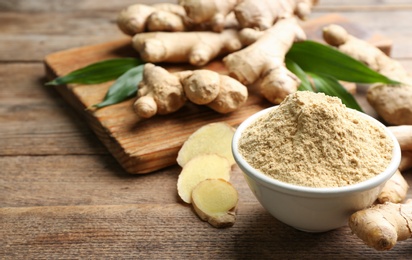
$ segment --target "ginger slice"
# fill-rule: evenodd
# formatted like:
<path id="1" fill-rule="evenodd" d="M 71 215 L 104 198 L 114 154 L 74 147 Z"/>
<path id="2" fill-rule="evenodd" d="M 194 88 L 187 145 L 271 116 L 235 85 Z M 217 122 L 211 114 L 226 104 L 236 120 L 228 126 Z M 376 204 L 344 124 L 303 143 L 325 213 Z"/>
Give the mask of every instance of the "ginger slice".
<path id="1" fill-rule="evenodd" d="M 193 189 L 192 196 L 192 204 L 197 215 L 204 221 L 206 221 L 215 227 L 220 228 L 233 226 L 236 219 L 236 211 L 238 200 L 238 193 L 232 184 L 222 179 L 208 179 L 201 182 Z"/>
<path id="2" fill-rule="evenodd" d="M 233 165 L 235 162 L 232 153 L 231 148 L 231 144 L 235 129 L 228 124 L 223 122 L 218 122 L 205 125 L 194 132 L 185 142 L 182 147 L 179 151 L 177 158 L 177 162 L 182 168 L 190 160 L 195 157 L 201 154 L 216 154 L 224 157 L 228 160 L 230 165 Z"/>
<path id="3" fill-rule="evenodd" d="M 178 178 L 177 185 L 177 190 L 180 197 L 184 202 L 188 203 L 192 203 L 191 197 L 193 189 L 199 183 L 204 180 L 209 179 L 215 179 L 220 178 L 228 181 L 230 178 L 231 165 L 227 159 L 223 157 L 216 154 L 204 154 L 195 157 L 186 163 L 183 168 Z"/>

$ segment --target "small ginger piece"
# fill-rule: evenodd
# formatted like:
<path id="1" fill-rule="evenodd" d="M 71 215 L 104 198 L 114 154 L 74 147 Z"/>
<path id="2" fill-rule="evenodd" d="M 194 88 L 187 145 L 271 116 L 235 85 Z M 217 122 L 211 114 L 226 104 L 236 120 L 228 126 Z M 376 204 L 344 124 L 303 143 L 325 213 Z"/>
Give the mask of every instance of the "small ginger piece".
<path id="1" fill-rule="evenodd" d="M 243 28 L 256 28 L 260 30 L 266 30 L 272 26 L 277 21 L 284 18 L 289 18 L 295 15 L 302 19 L 309 15 L 313 6 L 318 2 L 315 0 L 279 0 L 275 1 L 271 0 L 263 0 L 259 1 L 253 0 L 243 0 L 234 8 L 235 15 L 242 29 Z"/>
<path id="2" fill-rule="evenodd" d="M 187 27 L 184 20 L 185 14 L 184 8 L 180 5 L 168 3 L 160 3 L 152 5 L 137 4 L 131 5 L 126 8 L 121 10 L 117 18 L 117 24 L 120 30 L 124 33 L 132 36 L 139 33 L 147 31 L 170 31 L 174 32 L 179 31 L 184 31 Z"/>
<path id="3" fill-rule="evenodd" d="M 229 165 L 233 165 L 235 162 L 233 157 L 231 148 L 231 144 L 235 129 L 226 123 L 222 122 L 215 123 L 211 123 L 203 126 L 190 135 L 188 139 L 184 143 L 178 153 L 177 162 L 182 168 L 193 158 L 199 155 L 204 154 L 216 154 L 223 157 L 227 159 L 229 163 Z"/>
<path id="4" fill-rule="evenodd" d="M 177 183 L 177 190 L 180 197 L 184 202 L 188 203 L 192 203 L 192 198 L 191 198 L 193 189 L 202 181 L 208 179 L 223 179 L 227 181 L 230 179 L 230 173 L 231 169 L 229 161 L 225 158 L 216 154 L 203 154 L 193 158 L 184 165 L 180 174 L 179 175 Z"/>
<path id="5" fill-rule="evenodd" d="M 398 126 L 389 126 L 388 129 L 393 133 L 397 140 L 399 144 L 402 151 L 412 151 L 412 125 L 400 125 Z"/>
<path id="6" fill-rule="evenodd" d="M 186 95 L 189 100 L 196 104 L 202 105 L 207 104 L 211 102 L 218 96 L 220 89 L 220 74 L 210 70 L 195 70 L 191 75 L 187 77 L 182 80 L 182 84 Z"/>
<path id="7" fill-rule="evenodd" d="M 287 69 L 284 63 L 284 59 L 287 52 L 295 41 L 304 40 L 306 36 L 302 29 L 294 18 L 289 18 L 280 20 L 272 27 L 264 32 L 254 43 L 239 51 L 230 54 L 223 59 L 223 61 L 228 70 L 230 75 L 245 85 L 249 85 L 261 79 L 259 87 L 261 92 L 266 99 L 275 104 L 279 104 L 287 95 L 297 91 L 300 81 L 294 74 Z"/>
<path id="8" fill-rule="evenodd" d="M 149 118 L 157 114 L 168 114 L 176 111 L 184 105 L 187 99 L 196 104 L 205 105 L 220 113 L 229 113 L 235 111 L 247 101 L 248 93 L 246 86 L 228 76 L 209 70 L 182 71 L 171 73 L 163 68 L 146 62 L 144 69 L 142 81 L 138 85 L 137 99 L 134 104 L 134 109 L 137 115 L 143 118 Z"/>
<path id="9" fill-rule="evenodd" d="M 179 3 L 185 10 L 188 18 L 191 23 L 196 24 L 208 24 L 211 29 L 216 32 L 221 32 L 225 28 L 226 22 L 226 18 L 232 11 L 236 5 L 241 0 L 227 0 L 223 1 L 219 0 L 180 0 Z"/>
<path id="10" fill-rule="evenodd" d="M 224 75 L 220 75 L 220 87 L 219 92 L 216 98 L 211 102 L 206 105 L 218 113 L 226 114 L 234 111 L 244 104 L 247 100 L 248 96 L 248 91 L 246 87 L 238 81 L 228 76 Z"/>
<path id="11" fill-rule="evenodd" d="M 399 203 L 400 203 L 406 198 L 408 189 L 409 189 L 409 186 L 407 182 L 404 178 L 399 170 L 397 170 L 393 176 L 386 182 L 382 190 L 378 196 L 378 202 L 382 204 L 386 202 Z"/>
<path id="12" fill-rule="evenodd" d="M 168 114 L 176 111 L 182 107 L 186 103 L 186 98 L 179 77 L 169 73 L 169 72 L 161 67 L 148 63 L 144 65 L 143 80 L 139 83 L 137 95 L 137 99 L 134 104 L 134 109 L 137 115 L 143 118 L 149 118 L 157 114 Z"/>
<path id="13" fill-rule="evenodd" d="M 219 55 L 222 55 L 236 51 L 242 47 L 237 30 L 227 29 L 220 33 L 212 32 L 200 32 L 196 31 L 188 32 L 150 32 L 137 34 L 133 37 L 132 42 L 133 47 L 139 52 L 140 56 L 144 61 L 153 63 L 162 62 L 182 63 L 187 62 L 196 66 L 202 66 Z"/>
<path id="14" fill-rule="evenodd" d="M 222 179 L 207 179 L 197 184 L 192 193 L 192 204 L 196 213 L 203 221 L 207 221 L 213 226 L 219 228 L 229 227 L 233 226 L 236 220 L 236 211 L 238 200 L 238 193 L 232 184 Z"/>
<path id="15" fill-rule="evenodd" d="M 206 105 L 216 111 L 223 114 L 233 112 L 247 101 L 248 93 L 247 87 L 236 80 L 226 75 L 222 75 L 210 70 L 194 70 L 192 74 L 183 79 L 182 82 L 185 93 L 188 99 L 195 104 Z"/>
<path id="16" fill-rule="evenodd" d="M 412 236 L 412 204 L 409 199 L 406 204 L 398 204 L 389 202 L 384 204 L 378 204 L 366 209 L 354 213 L 351 216 L 348 223 L 351 231 L 361 239 L 369 246 L 379 251 L 389 250 L 393 248 L 398 241 L 406 240 Z"/>
<path id="17" fill-rule="evenodd" d="M 386 122 L 393 125 L 412 125 L 412 77 L 399 62 L 391 58 L 376 47 L 365 41 L 357 38 L 347 32 L 342 26 L 332 24 L 323 29 L 323 37 L 327 43 L 338 48 L 342 52 L 360 61 L 372 69 L 393 80 L 403 83 L 398 86 L 387 85 L 380 83 L 374 84 L 370 86 L 367 92 L 367 101 Z"/>

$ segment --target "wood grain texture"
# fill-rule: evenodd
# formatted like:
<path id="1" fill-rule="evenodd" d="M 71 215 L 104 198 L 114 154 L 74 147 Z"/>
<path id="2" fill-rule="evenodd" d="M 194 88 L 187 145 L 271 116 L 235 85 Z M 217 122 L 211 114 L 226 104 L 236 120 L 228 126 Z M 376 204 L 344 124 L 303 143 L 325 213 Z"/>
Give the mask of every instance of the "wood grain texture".
<path id="1" fill-rule="evenodd" d="M 159 204 L 168 203 L 180 203 L 176 189 L 178 174 L 181 168 L 177 166 L 169 167 L 159 172 L 143 176 L 127 174 L 115 160 L 112 156 L 72 155 L 50 155 L 33 157 L 29 156 L 9 157 L 0 158 L 1 171 L 0 180 L 0 190 L 1 206 L 6 207 L 29 206 L 85 205 L 114 205 L 144 203 Z M 240 199 L 245 202 L 257 202 L 247 186 L 239 169 L 235 166 L 231 175 L 231 181 L 239 193 Z"/>
<path id="2" fill-rule="evenodd" d="M 77 206 L 53 207 L 0 208 L 0 234 L 4 239 L 0 257 L 10 259 L 38 258 L 51 259 L 63 258 L 80 259 L 97 257 L 107 259 L 117 258 L 128 259 L 309 259 L 350 259 L 369 259 L 373 258 L 396 259 L 411 256 L 411 241 L 400 242 L 399 246 L 388 252 L 377 253 L 373 249 L 367 248 L 353 235 L 347 227 L 324 233 L 307 233 L 298 231 L 279 222 L 255 204 L 240 203 L 236 223 L 231 229 L 216 229 L 199 220 L 188 206 L 177 204 L 142 204 L 111 206 Z"/>
<path id="3" fill-rule="evenodd" d="M 107 150 L 95 136 L 88 126 L 84 122 L 80 121 L 78 116 L 52 87 L 44 87 L 45 80 L 43 64 L 21 63 L 10 63 L 2 65 L 0 72 L 0 122 L 0 155 L 6 156 L 19 155 L 38 155 L 61 154 L 108 154 Z"/>

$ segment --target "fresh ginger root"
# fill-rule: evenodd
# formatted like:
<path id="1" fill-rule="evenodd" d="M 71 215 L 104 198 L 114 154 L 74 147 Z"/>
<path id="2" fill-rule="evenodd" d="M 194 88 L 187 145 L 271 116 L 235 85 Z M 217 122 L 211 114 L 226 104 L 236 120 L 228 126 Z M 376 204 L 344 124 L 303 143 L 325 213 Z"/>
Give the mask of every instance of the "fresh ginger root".
<path id="1" fill-rule="evenodd" d="M 210 32 L 152 32 L 136 34 L 133 38 L 133 47 L 139 52 L 140 56 L 144 61 L 153 63 L 160 62 L 170 62 L 174 63 L 181 62 L 188 62 L 193 65 L 198 66 L 202 66 L 219 55 L 230 53 L 239 50 L 242 46 L 237 31 L 232 29 L 227 29 L 220 33 Z"/>
<path id="2" fill-rule="evenodd" d="M 412 151 L 412 125 L 400 125 L 398 126 L 389 126 L 388 129 L 393 133 L 397 140 L 399 144 L 402 151 L 408 151 L 406 150 Z M 412 100 L 409 101 L 412 102 Z"/>
<path id="3" fill-rule="evenodd" d="M 183 166 L 181 173 L 179 175 L 177 183 L 177 188 L 178 194 L 183 201 L 190 204 L 192 203 L 192 192 L 195 187 L 202 181 L 209 179 L 222 179 L 227 181 L 230 179 L 230 175 L 231 169 L 229 161 L 225 158 L 216 154 L 203 154 L 193 158 Z"/>
<path id="4" fill-rule="evenodd" d="M 278 104 L 289 94 L 295 92 L 300 84 L 300 80 L 291 72 L 285 67 L 284 58 L 289 49 L 295 41 L 304 40 L 307 36 L 294 18 L 289 18 L 278 21 L 274 26 L 269 29 L 251 45 L 239 51 L 230 54 L 223 59 L 223 61 L 231 76 L 246 85 L 252 84 L 261 78 L 260 90 L 264 97 L 273 103 Z"/>
<path id="5" fill-rule="evenodd" d="M 382 204 L 386 202 L 399 203 L 400 203 L 406 198 L 408 189 L 409 189 L 409 186 L 407 182 L 404 178 L 399 170 L 397 170 L 395 174 L 387 181 L 383 188 L 378 197 L 378 202 Z"/>
<path id="6" fill-rule="evenodd" d="M 184 8 L 178 5 L 169 3 L 162 3 L 153 5 L 135 4 L 130 6 L 122 10 L 117 17 L 117 24 L 120 30 L 126 34 L 132 36 L 139 33 L 147 31 L 182 31 L 186 30 L 187 26 L 185 23 L 184 18 L 186 15 Z"/>
<path id="7" fill-rule="evenodd" d="M 190 22 L 194 24 L 209 24 L 212 30 L 216 32 L 220 32 L 226 27 L 227 23 L 227 17 L 238 3 L 241 0 L 228 0 L 224 1 L 218 0 L 180 0 L 179 3 L 186 11 L 186 15 Z"/>
<path id="8" fill-rule="evenodd" d="M 367 245 L 380 251 L 389 250 L 394 247 L 397 241 L 405 240 L 412 237 L 412 201 L 408 200 L 405 204 L 388 203 L 382 204 L 376 204 L 369 208 L 353 213 L 349 220 L 349 226 L 353 233 L 363 240 Z"/>
<path id="9" fill-rule="evenodd" d="M 317 0 L 277 0 L 279 1 L 267 0 L 260 1 L 252 0 L 242 0 L 234 9 L 235 15 L 239 23 L 241 28 L 256 28 L 260 30 L 268 30 L 274 23 L 280 19 L 291 17 L 295 15 L 302 19 L 309 15 L 313 6 L 317 3 Z"/>
<path id="10" fill-rule="evenodd" d="M 204 154 L 216 154 L 223 157 L 227 159 L 230 165 L 235 164 L 231 149 L 231 144 L 235 129 L 226 123 L 220 122 L 207 124 L 201 127 L 192 134 L 189 137 L 184 143 L 178 153 L 177 162 L 180 166 L 184 167 L 189 161 L 198 156 Z"/>
<path id="11" fill-rule="evenodd" d="M 205 105 L 218 112 L 224 114 L 234 111 L 239 107 L 246 102 L 248 96 L 248 92 L 246 87 L 236 80 L 228 76 L 219 74 L 213 71 L 207 70 L 196 70 L 182 80 L 182 84 L 187 98 L 192 102 L 199 105 Z"/>
<path id="12" fill-rule="evenodd" d="M 161 67 L 148 63 L 144 65 L 143 80 L 139 83 L 137 95 L 138 97 L 134 104 L 134 109 L 138 116 L 145 118 L 149 118 L 157 114 L 168 114 L 176 111 L 184 105 L 186 101 L 186 97 L 182 86 L 179 77 L 171 74 L 166 70 Z"/>
<path id="13" fill-rule="evenodd" d="M 225 75 L 221 75 L 213 71 L 207 70 L 182 71 L 180 72 L 170 73 L 165 69 L 159 66 L 156 66 L 150 63 L 146 63 L 144 69 L 143 78 L 138 87 L 137 98 L 134 104 L 134 109 L 137 115 L 143 118 L 149 118 L 157 114 L 168 114 L 176 111 L 184 105 L 187 99 L 196 104 L 205 105 L 220 113 L 228 113 L 235 110 L 246 102 L 248 95 L 247 88 L 239 82 Z"/>
<path id="14" fill-rule="evenodd" d="M 364 210 L 354 213 L 349 220 L 349 225 L 353 232 L 368 245 L 378 250 L 389 250 L 400 240 L 404 240 L 412 236 L 412 201 L 410 200 L 405 204 L 396 204 L 401 202 L 406 198 L 409 185 L 400 172 L 412 167 L 412 152 L 411 148 L 412 136 L 411 126 L 407 125 L 402 126 L 392 126 L 388 128 L 396 137 L 401 147 L 402 153 L 402 157 L 401 162 L 397 171 L 386 183 L 377 199 L 380 204 Z"/>
<path id="15" fill-rule="evenodd" d="M 222 179 L 208 179 L 201 182 L 193 189 L 191 198 L 192 200 L 192 204 L 197 215 L 203 220 L 208 222 L 213 226 L 219 228 L 229 227 L 233 226 L 236 220 L 236 211 L 238 200 L 238 192 L 232 185 L 232 184 Z"/>
<path id="16" fill-rule="evenodd" d="M 401 148 L 402 152 L 402 159 L 397 171 L 386 183 L 378 197 L 378 202 L 383 203 L 387 202 L 400 203 L 406 198 L 409 187 L 408 183 L 404 178 L 401 172 L 412 166 L 412 156 L 410 160 L 408 156 L 412 151 L 412 126 L 406 125 L 400 126 L 391 126 L 387 127 L 394 135 L 398 142 Z"/>
<path id="17" fill-rule="evenodd" d="M 324 28 L 323 33 L 324 40 L 329 44 L 336 47 L 344 53 L 362 62 L 372 69 L 394 80 L 401 82 L 402 84 L 398 86 L 394 86 L 382 84 L 375 84 L 370 87 L 367 92 L 367 100 L 376 111 L 387 123 L 395 125 L 412 125 L 412 77 L 403 67 L 400 63 L 389 57 L 377 48 L 367 42 L 350 35 L 344 28 L 338 25 L 331 25 Z"/>
<path id="18" fill-rule="evenodd" d="M 226 114 L 236 110 L 247 101 L 248 93 L 247 88 L 242 84 L 238 81 L 228 76 L 224 75 L 220 75 L 220 89 L 219 93 L 215 99 L 211 102 L 207 104 L 208 107 L 217 112 L 222 114 Z"/>

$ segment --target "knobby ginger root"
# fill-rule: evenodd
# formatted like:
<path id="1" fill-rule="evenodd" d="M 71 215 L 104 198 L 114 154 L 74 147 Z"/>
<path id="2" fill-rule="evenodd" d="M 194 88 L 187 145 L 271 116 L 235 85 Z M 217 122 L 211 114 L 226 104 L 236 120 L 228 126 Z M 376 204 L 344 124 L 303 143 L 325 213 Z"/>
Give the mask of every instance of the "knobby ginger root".
<path id="1" fill-rule="evenodd" d="M 406 198 L 408 189 L 409 189 L 409 186 L 407 182 L 404 178 L 399 170 L 397 170 L 395 174 L 387 181 L 383 188 L 378 197 L 378 202 L 382 204 L 386 202 L 399 203 L 400 203 Z"/>
<path id="2" fill-rule="evenodd" d="M 233 226 L 236 220 L 236 211 L 238 200 L 238 193 L 231 183 L 221 179 L 208 179 L 199 183 L 192 191 L 192 203 L 195 211 L 201 219 L 208 222 L 213 226 L 219 228 L 229 227 Z"/>
<path id="3" fill-rule="evenodd" d="M 394 247 L 398 240 L 399 241 L 406 240 L 412 236 L 412 204 L 409 199 L 405 204 L 398 204 L 392 203 L 378 204 L 371 207 L 352 214 L 349 220 L 349 226 L 353 233 L 363 240 L 367 245 L 380 251 L 389 250 Z"/>
<path id="4" fill-rule="evenodd" d="M 201 105 L 205 105 L 218 112 L 224 114 L 234 111 L 247 101 L 248 93 L 247 88 L 238 81 L 228 76 L 219 74 L 209 70 L 195 70 L 181 81 L 187 98 L 193 103 Z"/>
<path id="5" fill-rule="evenodd" d="M 207 106 L 219 113 L 225 114 L 234 111 L 242 105 L 247 101 L 248 93 L 247 88 L 242 84 L 238 81 L 228 76 L 224 75 L 220 75 L 220 90 L 216 98 L 211 102 L 207 104 Z"/>
<path id="6" fill-rule="evenodd" d="M 412 151 L 412 125 L 401 125 L 399 126 L 389 126 L 388 128 L 394 135 L 399 143 L 400 147 L 402 151 L 406 151 L 407 150 Z M 412 100 L 409 101 L 412 102 Z"/>
<path id="7" fill-rule="evenodd" d="M 300 80 L 291 72 L 285 67 L 284 58 L 291 46 L 296 41 L 304 40 L 307 36 L 294 18 L 289 18 L 280 20 L 272 27 L 265 32 L 256 42 L 241 50 L 228 55 L 223 60 L 231 76 L 246 85 L 252 84 L 261 78 L 260 90 L 264 97 L 273 103 L 278 104 L 289 94 L 295 92 L 300 84 Z"/>
<path id="8" fill-rule="evenodd" d="M 311 13 L 312 6 L 316 4 L 317 0 L 277 0 L 279 1 L 263 0 L 259 1 L 253 0 L 242 0 L 234 9 L 236 18 L 239 23 L 241 28 L 257 28 L 260 30 L 265 30 L 269 28 L 278 20 L 284 18 L 288 18 L 296 15 L 300 18 L 304 18 Z"/>
<path id="9" fill-rule="evenodd" d="M 166 70 L 161 67 L 148 63 L 144 65 L 143 80 L 139 83 L 137 95 L 138 97 L 134 104 L 134 109 L 138 116 L 145 118 L 149 118 L 157 114 L 168 114 L 176 111 L 182 107 L 186 103 L 186 98 L 179 77 L 171 74 Z"/>
<path id="10" fill-rule="evenodd" d="M 231 147 L 231 143 L 235 130 L 235 129 L 226 123 L 220 122 L 215 123 L 211 123 L 203 126 L 190 135 L 188 139 L 184 143 L 178 153 L 177 160 L 178 164 L 183 167 L 192 159 L 200 155 L 205 154 L 216 154 L 223 157 L 227 159 L 229 163 L 229 165 L 233 165 L 235 162 L 232 154 Z"/>
<path id="11" fill-rule="evenodd" d="M 184 165 L 180 174 L 179 175 L 177 183 L 177 190 L 180 197 L 184 202 L 188 203 L 192 203 L 192 192 L 195 187 L 202 181 L 209 179 L 222 179 L 227 181 L 230 179 L 230 175 L 231 167 L 229 161 L 225 158 L 216 154 L 203 154 L 193 158 Z"/>
<path id="12" fill-rule="evenodd" d="M 186 10 L 186 15 L 191 23 L 196 24 L 209 24 L 213 31 L 220 32 L 226 27 L 227 22 L 226 18 L 232 11 L 237 4 L 241 0 L 228 0 L 224 1 L 218 0 L 182 0 L 178 3 Z"/>
<path id="13" fill-rule="evenodd" d="M 134 48 L 139 52 L 140 56 L 144 61 L 153 63 L 160 62 L 170 62 L 174 63 L 181 62 L 188 62 L 193 65 L 198 66 L 204 65 L 211 60 L 219 55 L 230 53 L 238 50 L 242 47 L 237 30 L 227 29 L 220 33 L 210 32 L 151 32 L 136 34 L 133 38 L 132 43 Z"/>
<path id="14" fill-rule="evenodd" d="M 367 42 L 350 35 L 343 27 L 336 25 L 331 25 L 324 28 L 323 33 L 323 37 L 328 44 L 335 46 L 344 53 L 362 62 L 374 70 L 392 79 L 403 83 L 399 86 L 394 86 L 382 84 L 375 84 L 370 87 L 367 92 L 367 100 L 376 111 L 387 123 L 395 125 L 412 125 L 412 77 L 403 67 L 400 63 L 389 57 L 377 48 Z"/>
<path id="15" fill-rule="evenodd" d="M 213 71 L 207 70 L 184 71 L 169 73 L 166 69 L 146 62 L 144 69 L 143 78 L 138 87 L 137 99 L 134 104 L 134 109 L 137 115 L 143 118 L 149 118 L 157 114 L 168 114 L 176 111 L 184 105 L 187 99 L 196 104 L 205 105 L 220 113 L 228 113 L 237 109 L 247 101 L 248 93 L 247 88 L 239 82 L 225 75 L 221 75 Z"/>
<path id="16" fill-rule="evenodd" d="M 175 4 L 167 3 L 162 3 L 153 5 L 135 4 L 130 6 L 122 10 L 117 17 L 117 24 L 120 30 L 126 34 L 131 36 L 146 31 L 184 31 L 187 26 L 185 23 L 184 18 L 186 15 L 183 7 Z"/>

